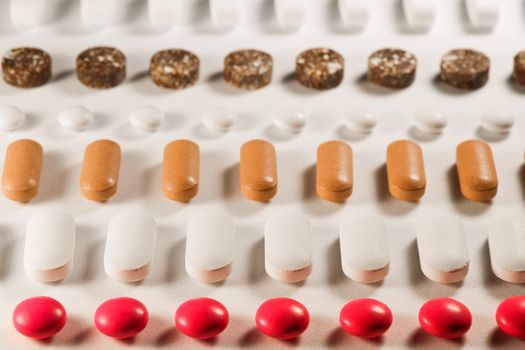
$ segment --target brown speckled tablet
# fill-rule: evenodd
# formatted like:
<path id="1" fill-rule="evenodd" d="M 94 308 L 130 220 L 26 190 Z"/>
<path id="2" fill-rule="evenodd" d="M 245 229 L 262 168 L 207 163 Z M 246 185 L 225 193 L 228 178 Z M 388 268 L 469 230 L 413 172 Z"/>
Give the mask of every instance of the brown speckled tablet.
<path id="1" fill-rule="evenodd" d="M 521 85 L 525 85 L 525 51 L 520 51 L 514 58 L 514 71 L 513 73 L 514 79 L 516 83 Z"/>
<path id="2" fill-rule="evenodd" d="M 199 74 L 199 58 L 194 54 L 188 51 L 179 49 L 170 49 L 157 52 L 151 59 L 150 64 L 150 74 L 151 78 L 156 85 L 166 88 L 173 89 L 183 89 L 191 86 L 198 80 Z"/>
<path id="3" fill-rule="evenodd" d="M 52 62 L 48 53 L 38 48 L 22 47 L 24 48 L 15 48 L 8 51 L 2 56 L 2 69 L 5 82 L 16 87 L 27 88 L 37 87 L 45 84 L 52 76 L 51 70 Z"/>
<path id="4" fill-rule="evenodd" d="M 399 89 L 405 88 L 411 85 L 415 78 L 417 66 L 417 62 L 416 58 L 412 53 L 399 49 L 392 49 L 382 49 L 374 52 L 368 59 L 368 80 L 374 83 L 388 88 Z"/>
<path id="5" fill-rule="evenodd" d="M 442 57 L 441 66 L 441 79 L 448 84 L 454 87 L 461 89 L 473 90 L 480 88 L 485 85 L 489 78 L 490 60 L 486 55 L 478 51 L 467 49 L 456 49 L 450 51 Z"/>
<path id="6" fill-rule="evenodd" d="M 76 60 L 77 70 L 77 77 L 86 86 L 97 89 L 105 89 L 114 87 L 120 84 L 126 78 L 126 59 L 124 54 L 120 51 L 111 47 L 95 47 L 86 50 L 79 54 Z"/>
<path id="7" fill-rule="evenodd" d="M 324 90 L 334 88 L 340 84 L 344 75 L 344 59 L 339 53 L 327 48 L 315 48 L 301 52 L 296 59 L 296 77 L 300 84 L 306 87 L 319 90 Z"/>
<path id="8" fill-rule="evenodd" d="M 237 88 L 248 90 L 252 90 L 259 89 L 269 84 L 272 78 L 273 64 L 273 59 L 269 54 L 258 50 L 249 49 L 247 50 L 241 50 L 232 52 L 226 56 L 224 63 L 224 78 L 226 82 Z"/>

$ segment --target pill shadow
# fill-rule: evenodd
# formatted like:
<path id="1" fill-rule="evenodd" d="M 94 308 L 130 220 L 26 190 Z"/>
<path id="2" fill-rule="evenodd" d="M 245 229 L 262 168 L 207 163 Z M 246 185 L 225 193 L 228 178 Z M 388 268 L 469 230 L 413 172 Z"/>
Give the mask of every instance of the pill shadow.
<path id="1" fill-rule="evenodd" d="M 196 124 L 192 127 L 191 132 L 194 137 L 198 139 L 210 140 L 214 140 L 220 138 L 223 134 L 224 133 L 217 132 L 208 128 L 202 123 L 197 123 L 199 124 Z"/>
<path id="2" fill-rule="evenodd" d="M 297 95 L 312 95 L 319 94 L 322 90 L 311 89 L 304 86 L 300 84 L 298 80 L 295 72 L 291 72 L 284 75 L 280 80 L 283 86 L 290 92 Z"/>
<path id="3" fill-rule="evenodd" d="M 178 278 L 183 278 L 186 276 L 185 263 L 185 258 L 186 238 L 182 238 L 173 244 L 169 249 L 167 256 L 166 270 L 165 279 L 166 283 L 170 283 L 174 282 Z"/>
<path id="4" fill-rule="evenodd" d="M 244 90 L 239 88 L 235 88 L 224 80 L 224 71 L 219 71 L 213 73 L 206 78 L 207 85 L 217 92 L 223 95 L 232 95 L 237 96 L 245 94 L 251 92 L 248 90 Z"/>
<path id="5" fill-rule="evenodd" d="M 89 268 L 90 258 L 88 250 L 89 242 L 88 237 L 92 236 L 97 234 L 94 229 L 88 226 L 84 225 L 77 224 L 75 230 L 75 240 L 74 255 L 72 267 L 72 271 L 70 272 L 70 276 L 65 280 L 69 282 L 76 283 L 87 282 L 85 278 L 87 272 Z"/>
<path id="6" fill-rule="evenodd" d="M 366 72 L 360 75 L 359 75 L 355 82 L 359 89 L 364 92 L 368 94 L 377 95 L 381 96 L 392 95 L 399 92 L 403 89 L 396 89 L 384 87 L 374 83 L 369 80 Z"/>
<path id="7" fill-rule="evenodd" d="M 86 283 L 96 279 L 97 275 L 101 275 L 105 274 L 103 265 L 104 257 L 105 239 L 99 239 L 88 244 L 85 253 L 86 256 L 84 266 L 84 274 L 82 280 Z M 86 234 L 87 227 L 83 233 Z M 89 230 L 93 230 L 91 227 Z"/>
<path id="8" fill-rule="evenodd" d="M 518 172 L 518 180 L 521 185 L 523 198 L 525 199 L 525 164 L 522 164 L 519 169 Z"/>
<path id="9" fill-rule="evenodd" d="M 248 268 L 248 280 L 250 284 L 255 284 L 261 281 L 266 277 L 265 262 L 264 242 L 264 238 L 260 238 L 251 246 L 250 250 L 250 254 L 249 261 L 250 259 L 250 264 Z"/>
<path id="10" fill-rule="evenodd" d="M 432 84 L 436 89 L 436 90 L 444 94 L 451 95 L 460 96 L 469 94 L 474 92 L 482 88 L 482 87 L 473 90 L 465 89 L 460 89 L 452 86 L 445 82 L 441 77 L 440 73 L 438 73 L 432 78 L 431 82 Z"/>
<path id="11" fill-rule="evenodd" d="M 506 83 L 509 89 L 513 92 L 521 95 L 525 93 L 525 85 L 521 85 L 517 83 L 513 73 L 512 73 L 507 77 L 506 82 Z"/>
<path id="12" fill-rule="evenodd" d="M 442 134 L 428 133 L 424 132 L 419 129 L 415 126 L 411 126 L 408 130 L 408 136 L 413 139 L 420 142 L 429 142 L 437 140 L 441 135 Z"/>
<path id="13" fill-rule="evenodd" d="M 144 160 L 140 153 L 126 151 L 122 153 L 119 180 L 116 194 L 110 200 L 115 203 L 120 203 L 130 201 L 136 198 L 141 198 L 143 194 L 144 187 L 142 183 L 143 177 L 142 172 L 137 170 L 137 164 L 144 164 Z"/>
<path id="14" fill-rule="evenodd" d="M 273 123 L 269 125 L 264 129 L 264 133 L 265 137 L 272 141 L 278 142 L 282 142 L 291 140 L 295 138 L 300 134 L 283 130 L 280 129 Z"/>
<path id="15" fill-rule="evenodd" d="M 341 125 L 337 127 L 336 132 L 336 136 L 341 139 L 348 141 L 352 141 L 355 142 L 363 140 L 367 138 L 370 134 L 371 133 L 363 133 L 354 131 L 350 129 L 344 125 Z"/>
<path id="16" fill-rule="evenodd" d="M 173 322 L 169 319 L 164 318 L 154 315 L 150 315 L 148 323 L 146 327 L 135 339 L 134 345 L 139 346 L 166 346 L 173 345 L 178 338 L 178 334 L 173 326 Z"/>
<path id="17" fill-rule="evenodd" d="M 226 169 L 223 173 L 223 197 L 228 200 L 228 204 L 225 209 L 231 214 L 237 216 L 249 216 L 261 210 L 270 203 L 257 202 L 247 199 L 242 194 L 240 190 L 240 164 L 236 163 Z"/>
<path id="18" fill-rule="evenodd" d="M 39 192 L 32 202 L 36 203 L 50 201 L 54 199 L 62 197 L 65 191 L 65 183 L 67 182 L 69 171 L 63 168 L 63 157 L 58 152 L 45 152 L 42 169 L 40 185 L 39 186 Z"/>
<path id="19" fill-rule="evenodd" d="M 455 163 L 448 169 L 447 173 L 449 192 L 450 197 L 455 208 L 458 211 L 463 215 L 470 216 L 477 216 L 481 215 L 487 211 L 490 207 L 490 203 L 471 201 L 464 198 L 461 192 L 459 178 L 458 179 L 457 167 Z"/>
<path id="20" fill-rule="evenodd" d="M 171 94 L 176 93 L 177 91 L 159 86 L 157 85 L 151 80 L 149 71 L 145 69 L 144 71 L 140 71 L 134 74 L 129 77 L 127 82 L 138 92 L 145 95 L 154 96 L 159 96 Z"/>
<path id="21" fill-rule="evenodd" d="M 421 328 L 418 328 L 412 332 L 408 338 L 407 345 L 412 348 L 421 349 L 451 349 L 462 348 L 465 343 L 465 338 L 463 337 L 455 339 L 450 339 L 450 340 L 434 337 L 429 334 Z"/>
<path id="22" fill-rule="evenodd" d="M 36 113 L 26 113 L 25 121 L 22 125 L 18 130 L 19 131 L 26 131 L 30 130 L 38 125 L 40 121 Z"/>
<path id="23" fill-rule="evenodd" d="M 523 293 L 522 288 L 519 284 L 514 284 L 506 282 L 497 277 L 493 272 L 490 257 L 490 251 L 488 242 L 488 238 L 483 244 L 479 252 L 480 259 L 483 269 L 483 273 L 482 280 L 483 284 L 488 292 L 495 297 L 501 300 L 513 295 L 518 295 Z"/>
<path id="24" fill-rule="evenodd" d="M 326 216 L 331 215 L 344 208 L 345 203 L 338 203 L 325 200 L 318 197 L 316 190 L 316 164 L 313 164 L 305 169 L 303 173 L 303 199 L 302 203 L 305 209 L 310 215 L 321 216 Z"/>
<path id="25" fill-rule="evenodd" d="M 77 72 L 73 69 L 69 69 L 61 71 L 58 73 L 53 75 L 50 82 L 52 82 L 53 83 L 62 81 L 74 76 L 76 73 Z"/>
<path id="26" fill-rule="evenodd" d="M 330 332 L 326 338 L 325 342 L 325 346 L 330 348 L 334 348 L 347 349 L 351 347 L 358 349 L 359 348 L 380 348 L 385 344 L 385 339 L 383 336 L 375 338 L 369 339 L 363 339 L 352 336 L 348 334 L 340 327 L 336 327 Z"/>
<path id="27" fill-rule="evenodd" d="M 326 7 L 327 18 L 328 24 L 327 25 L 330 32 L 334 34 L 344 34 L 342 35 L 355 34 L 360 33 L 364 31 L 364 28 L 353 27 L 351 26 L 346 26 L 343 22 L 339 11 L 338 0 L 331 0 L 326 2 L 327 8 Z"/>
<path id="28" fill-rule="evenodd" d="M 326 255 L 326 259 L 328 271 L 327 273 L 328 277 L 328 283 L 331 285 L 338 285 L 343 282 L 347 281 L 347 277 L 344 275 L 341 264 L 340 238 L 338 238 L 332 242 L 327 250 Z"/>
<path id="29" fill-rule="evenodd" d="M 459 15 L 460 13 L 460 18 L 461 24 L 465 33 L 470 34 L 474 34 L 483 35 L 491 33 L 493 30 L 489 28 L 483 28 L 485 27 L 478 28 L 472 25 L 469 17 L 468 12 L 466 1 L 457 1 L 458 11 Z"/>
<path id="30" fill-rule="evenodd" d="M 512 337 L 506 334 L 498 327 L 494 327 L 488 336 L 486 344 L 492 348 L 518 349 L 523 349 L 525 345 L 525 341 L 524 340 Z"/>
<path id="31" fill-rule="evenodd" d="M 6 226 L 0 226 L 0 253 L 1 251 L 0 260 L 0 280 L 3 280 L 7 278 L 12 264 L 12 260 L 14 248 L 16 242 L 12 238 L 12 234 Z"/>
<path id="32" fill-rule="evenodd" d="M 385 213 L 392 216 L 399 216 L 406 215 L 417 207 L 418 202 L 410 202 L 398 200 L 391 196 L 388 187 L 388 177 L 387 173 L 386 162 L 376 169 L 374 174 L 376 185 L 376 196 L 381 210 Z"/>
<path id="33" fill-rule="evenodd" d="M 510 133 L 497 133 L 491 132 L 487 130 L 481 126 L 479 126 L 476 130 L 476 136 L 479 138 L 484 140 L 488 142 L 499 142 L 504 140 L 508 138 L 509 134 Z"/>
<path id="34" fill-rule="evenodd" d="M 288 347 L 293 348 L 297 347 L 300 348 L 301 344 L 301 337 L 296 338 L 288 340 L 279 340 L 268 337 L 263 334 L 255 327 L 254 327 L 249 330 L 243 333 L 238 342 L 238 346 L 242 348 L 269 348 L 267 349 Z M 301 345 L 306 346 L 306 343 Z"/>
<path id="35" fill-rule="evenodd" d="M 75 315 L 68 314 L 67 322 L 64 328 L 55 336 L 51 338 L 38 341 L 39 345 L 54 346 L 61 346 L 68 347 L 77 346 L 82 344 L 89 340 L 89 338 L 93 336 L 94 332 L 90 324 L 87 324 L 84 320 L 80 318 Z"/>

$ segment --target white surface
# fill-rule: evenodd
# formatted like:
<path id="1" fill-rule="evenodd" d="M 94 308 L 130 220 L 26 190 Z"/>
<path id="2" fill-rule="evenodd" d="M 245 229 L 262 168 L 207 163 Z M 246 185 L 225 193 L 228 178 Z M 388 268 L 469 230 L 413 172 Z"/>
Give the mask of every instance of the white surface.
<path id="1" fill-rule="evenodd" d="M 77 131 L 82 131 L 86 129 L 93 121 L 94 117 L 93 112 L 87 108 L 83 106 L 70 106 L 61 111 L 59 115 L 59 121 L 60 125 L 66 129 Z"/>
<path id="2" fill-rule="evenodd" d="M 21 127 L 25 121 L 25 113 L 21 109 L 11 105 L 2 105 L 0 108 L 0 131 L 13 131 Z"/>
<path id="3" fill-rule="evenodd" d="M 497 23 L 499 16 L 499 9 L 501 1 L 499 0 L 465 0 L 467 12 L 471 23 L 474 28 L 484 30 L 492 30 Z"/>
<path id="4" fill-rule="evenodd" d="M 142 106 L 135 109 L 130 113 L 129 120 L 131 125 L 138 130 L 144 132 L 155 132 L 164 124 L 165 118 L 164 112 L 158 108 L 154 106 Z"/>
<path id="5" fill-rule="evenodd" d="M 37 349 L 43 345 L 21 337 L 11 326 L 11 311 L 19 301 L 34 295 L 50 295 L 65 305 L 70 319 L 63 332 L 45 345 L 46 349 L 155 349 L 159 348 L 204 349 L 319 349 L 325 347 L 340 349 L 523 349 L 523 343 L 498 333 L 494 315 L 499 302 L 512 295 L 525 294 L 524 286 L 505 283 L 492 274 L 487 243 L 487 224 L 507 211 L 525 212 L 525 182 L 522 170 L 525 132 L 525 93 L 509 81 L 514 55 L 525 47 L 525 23 L 522 0 L 505 0 L 496 29 L 488 34 L 470 33 L 461 0 L 437 1 L 438 16 L 427 34 L 407 34 L 399 0 L 369 0 L 370 22 L 362 33 L 340 34 L 336 2 L 325 0 L 302 0 L 317 5 L 299 33 L 276 34 L 272 0 L 255 0 L 242 9 L 240 26 L 227 35 L 208 32 L 207 1 L 186 0 L 180 26 L 167 33 L 158 33 L 148 19 L 146 1 L 125 0 L 130 6 L 125 23 L 96 33 L 84 33 L 76 1 L 56 0 L 49 3 L 65 5 L 54 16 L 54 23 L 35 31 L 17 33 L 9 24 L 6 0 L 0 0 L 0 53 L 22 44 L 42 46 L 52 54 L 54 77 L 45 87 L 28 90 L 16 89 L 0 81 L 0 104 L 16 105 L 27 113 L 27 122 L 18 131 L 0 134 L 0 167 L 8 142 L 28 136 L 41 142 L 46 153 L 39 196 L 24 206 L 0 197 L 0 344 L 3 349 Z M 27 278 L 23 266 L 25 223 L 34 213 L 51 206 L 72 213 L 78 225 L 75 264 L 69 277 L 59 284 L 45 285 Z M 184 269 L 186 224 L 190 217 L 204 208 L 219 208 L 235 218 L 237 232 L 233 274 L 221 285 L 207 285 L 191 279 Z M 121 284 L 104 273 L 103 258 L 108 221 L 126 209 L 142 209 L 156 217 L 158 238 L 151 274 L 140 284 Z M 388 223 L 391 258 L 390 275 L 380 284 L 366 285 L 351 281 L 342 273 L 338 242 L 338 224 L 347 211 L 368 210 L 381 216 Z M 471 258 L 469 274 L 462 284 L 444 285 L 427 280 L 419 268 L 415 225 L 422 214 L 429 212 L 458 215 L 464 224 Z M 478 130 L 482 112 L 494 109 L 517 114 L 512 133 L 487 140 L 492 146 L 500 182 L 498 194 L 491 204 L 465 201 L 459 192 L 454 165 L 456 144 L 467 139 L 486 136 Z M 282 284 L 267 276 L 264 267 L 264 222 L 270 216 L 286 209 L 299 211 L 309 218 L 314 233 L 313 274 L 301 285 Z M 90 141 L 111 137 L 122 145 L 123 157 L 118 193 L 104 205 L 86 200 L 78 193 L 83 150 Z M 389 197 L 384 168 L 386 145 L 402 137 L 419 142 L 424 151 L 427 181 L 427 194 L 417 203 L 404 203 Z M 268 138 L 277 147 L 279 192 L 269 204 L 251 202 L 240 195 L 238 169 L 240 144 L 252 138 Z M 189 137 L 200 145 L 202 157 L 199 195 L 190 204 L 181 204 L 165 199 L 161 191 L 162 150 L 169 141 Z M 317 145 L 332 138 L 350 142 L 354 155 L 354 193 L 344 205 L 319 200 L 315 193 L 315 166 Z M 310 328 L 296 343 L 274 341 L 253 331 L 256 307 L 269 297 L 291 297 L 306 305 L 312 317 Z M 106 299 L 124 295 L 137 298 L 147 306 L 153 320 L 132 344 L 113 341 L 95 331 L 92 320 L 96 307 Z M 178 305 L 187 299 L 205 296 L 213 297 L 228 306 L 232 323 L 213 344 L 188 339 L 173 329 L 173 315 Z M 74 73 L 76 55 L 85 48 L 107 43 L 122 49 L 128 57 L 128 79 L 114 90 L 94 91 L 79 83 Z M 453 296 L 470 307 L 474 318 L 472 329 L 460 343 L 431 338 L 418 330 L 417 311 L 427 298 Z M 435 80 L 442 54 L 454 47 L 472 47 L 490 54 L 492 65 L 488 85 L 472 93 L 455 91 Z M 295 57 L 301 50 L 319 45 L 332 47 L 345 56 L 345 78 L 339 87 L 326 92 L 309 91 L 288 77 L 294 69 Z M 254 45 L 274 55 L 273 83 L 256 92 L 241 92 L 231 88 L 220 79 L 224 55 L 235 49 Z M 414 85 L 402 91 L 385 91 L 362 79 L 370 52 L 386 46 L 402 47 L 418 55 L 418 71 Z M 387 304 L 395 314 L 393 326 L 379 343 L 355 339 L 340 331 L 338 320 L 339 309 L 351 299 L 370 296 Z M 175 92 L 156 87 L 146 74 L 152 53 L 173 46 L 194 50 L 201 60 L 200 81 L 191 88 Z M 301 106 L 309 116 L 309 124 L 300 134 L 283 136 L 274 132 L 271 112 L 290 105 Z M 154 134 L 139 133 L 129 125 L 128 115 L 136 106 L 152 104 L 166 112 L 166 126 Z M 422 109 L 443 110 L 450 122 L 439 139 L 421 139 L 412 130 L 415 113 Z M 57 122 L 58 113 L 65 107 L 81 103 L 96 112 L 93 126 L 80 134 L 64 130 Z M 238 114 L 238 121 L 228 134 L 210 134 L 200 121 L 203 112 L 216 105 L 229 107 Z M 343 120 L 347 113 L 372 110 L 379 121 L 373 132 L 365 137 L 346 134 Z"/>

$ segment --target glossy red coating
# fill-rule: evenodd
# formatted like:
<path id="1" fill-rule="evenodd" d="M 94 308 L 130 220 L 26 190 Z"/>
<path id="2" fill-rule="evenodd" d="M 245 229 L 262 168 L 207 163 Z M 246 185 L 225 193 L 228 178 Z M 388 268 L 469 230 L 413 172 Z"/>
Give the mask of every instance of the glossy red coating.
<path id="1" fill-rule="evenodd" d="M 390 327 L 393 321 L 393 316 L 391 311 L 387 305 L 377 300 L 369 298 L 363 298 L 350 301 L 341 309 L 340 316 L 340 325 L 346 332 L 354 336 L 370 339 L 378 337 L 384 334 Z"/>
<path id="2" fill-rule="evenodd" d="M 430 334 L 436 337 L 448 339 L 452 339 L 462 337 L 470 329 L 472 322 L 472 316 L 469 310 L 465 305 L 454 299 L 450 298 L 436 298 L 428 301 L 422 306 L 419 312 L 419 323 L 424 330 Z"/>
<path id="3" fill-rule="evenodd" d="M 140 333 L 147 325 L 149 318 L 148 310 L 143 303 L 135 299 L 127 297 L 122 297 L 107 300 L 98 307 L 95 313 L 94 320 L 96 327 L 100 332 L 112 338 L 123 339 L 133 337 Z"/>
<path id="4" fill-rule="evenodd" d="M 66 323 L 67 317 L 66 311 L 62 304 L 53 298 L 40 296 L 27 299 L 17 305 L 13 312 L 12 319 L 13 324 L 17 331 L 26 336 L 35 339 L 45 339 L 53 336 L 63 329 Z"/>
<path id="5" fill-rule="evenodd" d="M 508 335 L 514 337 L 521 339 L 525 339 L 525 296 L 514 296 L 508 298 L 501 302 L 496 311 L 496 320 L 500 329 Z"/>
<path id="6" fill-rule="evenodd" d="M 216 300 L 209 298 L 197 298 L 188 300 L 179 306 L 175 314 L 175 325 L 178 330 L 187 336 L 198 339 L 208 339 L 216 337 L 225 330 L 229 322 L 229 314 L 225 306 Z"/>
<path id="7" fill-rule="evenodd" d="M 284 340 L 298 337 L 306 330 L 309 324 L 310 318 L 308 311 L 304 305 L 295 300 L 288 298 L 274 298 L 268 300 L 261 304 L 256 313 L 256 323 L 259 330 L 263 333 L 271 337 Z"/>

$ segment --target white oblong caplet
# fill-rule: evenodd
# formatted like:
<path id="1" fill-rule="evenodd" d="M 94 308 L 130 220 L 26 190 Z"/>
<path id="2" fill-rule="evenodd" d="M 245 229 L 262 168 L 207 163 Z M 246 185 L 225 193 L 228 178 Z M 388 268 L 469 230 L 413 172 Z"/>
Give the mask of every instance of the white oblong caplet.
<path id="1" fill-rule="evenodd" d="M 488 225 L 488 240 L 491 264 L 494 274 L 501 279 L 507 282 L 514 283 L 525 283 L 525 220 L 520 217 L 513 215 L 508 215 L 495 220 Z"/>

